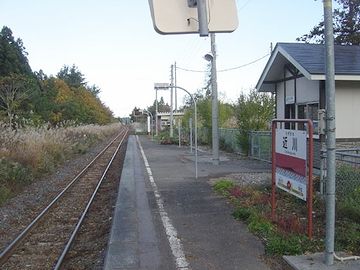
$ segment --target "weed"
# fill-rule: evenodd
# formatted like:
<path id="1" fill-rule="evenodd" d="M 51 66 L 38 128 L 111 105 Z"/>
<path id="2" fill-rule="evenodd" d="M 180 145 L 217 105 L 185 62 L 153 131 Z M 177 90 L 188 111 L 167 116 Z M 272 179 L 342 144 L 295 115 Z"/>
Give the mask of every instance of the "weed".
<path id="1" fill-rule="evenodd" d="M 249 216 L 248 223 L 249 221 L 248 227 L 250 231 L 259 236 L 262 238 L 266 238 L 275 231 L 275 228 L 273 224 L 267 219 L 257 213 Z"/>
<path id="2" fill-rule="evenodd" d="M 336 238 L 335 245 L 337 250 L 343 250 L 354 253 L 355 254 L 359 254 L 360 252 L 360 225 L 359 223 L 355 223 L 350 220 L 345 219 L 337 222 L 336 227 Z"/>
<path id="3" fill-rule="evenodd" d="M 338 203 L 338 211 L 337 211 L 339 216 L 346 217 L 358 223 L 360 223 L 360 207 L 359 209 L 360 201 L 360 188 L 357 188 L 346 197 Z"/>
<path id="4" fill-rule="evenodd" d="M 285 237 L 279 234 L 272 234 L 267 238 L 265 249 L 267 254 L 274 255 L 298 255 L 303 253 L 311 248 L 312 244 L 311 240 L 309 240 L 306 236 L 302 235 L 295 235 L 297 234 L 288 235 Z"/>
<path id="5" fill-rule="evenodd" d="M 241 207 L 237 207 L 235 211 L 232 214 L 234 218 L 243 221 L 247 221 L 252 214 L 254 212 L 249 208 Z"/>
<path id="6" fill-rule="evenodd" d="M 32 181 L 32 175 L 29 169 L 16 162 L 1 158 L 0 161 L 0 205 L 2 205 L 6 200 L 10 198 L 13 192 L 17 190 L 21 190 L 22 187 Z"/>
<path id="7" fill-rule="evenodd" d="M 323 241 L 318 239 L 312 240 L 308 239 L 304 234 L 305 228 L 304 220 L 300 218 L 297 213 L 300 207 L 298 205 L 303 206 L 303 202 L 293 198 L 287 194 L 279 194 L 278 200 L 281 200 L 283 210 L 275 222 L 271 221 L 269 203 L 270 199 L 269 188 L 261 186 L 256 187 L 250 186 L 236 186 L 232 181 L 221 179 L 214 187 L 217 191 L 230 199 L 236 206 L 236 208 L 232 215 L 236 219 L 243 221 L 247 224 L 249 231 L 260 237 L 264 243 L 267 255 L 295 255 L 304 253 L 309 251 L 311 252 L 323 250 Z M 296 212 L 289 212 L 289 209 L 296 209 Z M 354 245 L 358 242 L 354 241 Z"/>
<path id="8" fill-rule="evenodd" d="M 10 198 L 11 193 L 10 189 L 4 186 L 0 185 L 0 206 L 7 200 Z"/>
<path id="9" fill-rule="evenodd" d="M 61 127 L 49 130 L 46 126 L 38 128 L 30 127 L 14 130 L 4 128 L 0 129 L 0 201 L 4 201 L 22 188 L 22 186 L 30 183 L 33 178 L 40 176 L 44 173 L 51 172 L 58 166 L 66 160 L 75 154 L 84 153 L 93 145 L 98 142 L 113 134 L 119 130 L 119 124 L 111 124 L 113 125 L 102 126 L 92 125 L 72 127 Z"/>
<path id="10" fill-rule="evenodd" d="M 215 191 L 219 193 L 220 194 L 224 195 L 228 195 L 230 190 L 231 189 L 236 185 L 231 181 L 226 179 L 222 179 L 218 181 L 217 181 L 214 186 Z"/>

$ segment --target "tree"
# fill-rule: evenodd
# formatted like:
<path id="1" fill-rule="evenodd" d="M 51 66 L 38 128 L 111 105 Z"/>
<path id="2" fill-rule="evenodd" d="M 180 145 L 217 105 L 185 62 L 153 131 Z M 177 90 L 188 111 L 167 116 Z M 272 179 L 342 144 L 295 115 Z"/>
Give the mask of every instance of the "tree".
<path id="1" fill-rule="evenodd" d="M 333 14 L 334 18 L 334 40 L 335 44 L 344 45 L 360 45 L 360 0 L 335 0 L 341 7 L 335 9 Z M 311 30 L 309 34 L 306 34 L 296 39 L 299 41 L 320 43 L 323 44 L 325 39 L 324 36 L 324 20 L 316 26 Z"/>
<path id="2" fill-rule="evenodd" d="M 201 138 L 203 143 L 210 144 L 212 141 L 212 131 L 211 133 L 212 125 L 212 106 L 211 93 L 208 87 L 206 87 L 198 90 L 193 96 L 196 101 L 197 105 L 198 122 L 198 126 L 208 131 L 209 132 L 204 132 L 204 136 Z M 234 110 L 232 105 L 219 100 L 218 102 L 219 116 L 219 126 L 224 127 L 228 124 L 230 119 L 234 116 Z M 189 118 L 193 118 L 194 109 L 193 100 L 189 96 L 185 98 L 185 113 L 182 121 L 184 126 L 188 125 Z"/>
<path id="3" fill-rule="evenodd" d="M 270 126 L 270 122 L 274 115 L 275 102 L 273 97 L 266 93 L 259 93 L 254 89 L 250 91 L 249 95 L 241 94 L 235 107 L 235 113 L 240 131 L 240 136 L 239 140 L 243 150 L 246 152 L 248 151 L 248 132 L 254 130 L 267 130 Z"/>
<path id="4" fill-rule="evenodd" d="M 32 76 L 31 68 L 28 62 L 27 55 L 25 48 L 21 39 L 15 40 L 12 33 L 11 29 L 5 26 L 4 26 L 0 33 L 0 76 L 8 76 L 11 74 L 19 74 L 28 76 Z"/>
<path id="5" fill-rule="evenodd" d="M 75 67 L 74 63 L 71 67 L 64 65 L 57 75 L 57 79 L 58 78 L 64 81 L 71 87 L 77 88 L 81 86 L 85 86 L 86 84 L 84 76 L 80 71 L 76 65 Z"/>
<path id="6" fill-rule="evenodd" d="M 94 84 L 95 85 L 89 86 L 88 85 L 87 90 L 95 96 L 99 96 L 98 95 L 101 91 L 101 90 L 98 86 Z"/>
<path id="7" fill-rule="evenodd" d="M 23 101 L 25 101 L 28 97 L 28 90 L 27 86 L 28 82 L 25 76 L 17 75 L 14 74 L 12 75 L 0 78 L 0 108 L 5 111 L 7 118 L 9 127 L 13 127 L 14 122 L 14 118 L 16 114 L 21 106 Z"/>

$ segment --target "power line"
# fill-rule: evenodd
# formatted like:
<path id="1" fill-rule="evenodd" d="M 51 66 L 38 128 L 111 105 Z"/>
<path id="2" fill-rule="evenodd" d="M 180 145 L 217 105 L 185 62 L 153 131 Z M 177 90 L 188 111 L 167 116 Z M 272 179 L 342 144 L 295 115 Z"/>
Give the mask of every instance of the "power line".
<path id="1" fill-rule="evenodd" d="M 244 8 L 248 5 L 251 0 L 248 0 L 248 1 L 244 3 L 241 7 L 238 8 L 238 11 L 242 10 Z"/>
<path id="2" fill-rule="evenodd" d="M 253 64 L 267 57 L 268 55 L 269 57 L 269 53 L 255 60 L 245 64 L 231 68 L 224 69 L 220 70 L 217 71 L 219 72 L 224 72 L 233 70 L 242 68 Z"/>
<path id="3" fill-rule="evenodd" d="M 248 63 L 238 66 L 237 66 L 230 68 L 218 70 L 217 72 L 225 72 L 234 70 L 246 67 L 247 66 L 251 65 L 269 56 L 269 53 L 265 55 Z M 205 70 L 196 70 L 184 68 L 177 66 L 176 68 L 184 71 L 191 72 L 196 72 L 201 73 L 208 72 Z"/>

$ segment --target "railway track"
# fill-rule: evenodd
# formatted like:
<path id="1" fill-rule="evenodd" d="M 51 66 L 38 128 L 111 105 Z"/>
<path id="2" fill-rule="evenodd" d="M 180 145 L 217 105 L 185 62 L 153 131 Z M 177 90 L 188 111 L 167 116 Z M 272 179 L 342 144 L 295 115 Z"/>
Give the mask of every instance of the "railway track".
<path id="1" fill-rule="evenodd" d="M 127 137 L 128 129 L 123 129 L 116 138 L 101 151 L 55 198 L 0 254 L 0 269 L 60 269 L 63 262 L 72 245 L 90 207 L 113 161 L 121 146 Z"/>

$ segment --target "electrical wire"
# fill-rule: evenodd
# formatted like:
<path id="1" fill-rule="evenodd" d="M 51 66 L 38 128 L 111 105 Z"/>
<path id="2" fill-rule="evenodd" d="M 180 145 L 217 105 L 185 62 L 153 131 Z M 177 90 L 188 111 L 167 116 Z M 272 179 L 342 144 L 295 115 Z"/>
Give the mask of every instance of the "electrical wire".
<path id="1" fill-rule="evenodd" d="M 251 65 L 259 61 L 260 61 L 270 55 L 269 53 L 265 55 L 248 63 L 239 66 L 231 67 L 233 68 L 229 68 L 218 70 L 217 69 L 218 74 L 220 72 L 225 72 L 234 70 L 246 67 L 247 66 Z M 208 71 L 206 70 L 196 70 L 184 68 L 177 66 L 176 67 L 177 69 L 189 72 L 194 72 L 203 73 Z"/>
<path id="2" fill-rule="evenodd" d="M 238 12 L 239 11 L 246 7 L 252 0 L 248 0 L 248 1 L 244 3 L 246 4 L 244 4 L 240 7 L 238 8 Z M 237 2 L 239 2 L 238 0 Z"/>
<path id="3" fill-rule="evenodd" d="M 245 64 L 231 68 L 229 68 L 216 71 L 218 72 L 225 72 L 233 70 L 242 68 L 253 64 L 259 61 L 260 61 L 270 55 L 269 53 L 255 60 Z"/>

